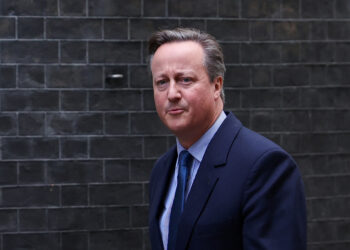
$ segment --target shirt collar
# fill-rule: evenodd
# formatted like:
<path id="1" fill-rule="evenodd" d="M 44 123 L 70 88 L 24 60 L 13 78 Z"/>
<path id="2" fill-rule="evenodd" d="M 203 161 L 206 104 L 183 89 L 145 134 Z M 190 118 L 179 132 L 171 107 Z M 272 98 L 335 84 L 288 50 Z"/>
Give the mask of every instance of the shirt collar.
<path id="1" fill-rule="evenodd" d="M 225 119 L 226 115 L 223 110 L 220 115 L 212 126 L 203 134 L 201 138 L 192 145 L 188 150 L 191 155 L 198 161 L 201 162 L 205 153 L 207 147 L 213 137 Z M 186 150 L 180 143 L 176 137 L 177 150 L 178 154 L 178 156 L 181 151 Z"/>

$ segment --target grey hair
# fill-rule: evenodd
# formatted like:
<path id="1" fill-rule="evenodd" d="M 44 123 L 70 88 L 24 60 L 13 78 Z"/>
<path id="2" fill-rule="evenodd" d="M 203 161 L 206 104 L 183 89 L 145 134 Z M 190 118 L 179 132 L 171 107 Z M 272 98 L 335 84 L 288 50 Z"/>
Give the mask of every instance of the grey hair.
<path id="1" fill-rule="evenodd" d="M 198 43 L 202 46 L 205 55 L 204 64 L 206 68 L 210 81 L 213 82 L 217 76 L 221 76 L 223 79 L 226 68 L 225 67 L 223 53 L 221 47 L 214 37 L 202 31 L 196 29 L 188 28 L 177 28 L 172 30 L 164 30 L 153 33 L 149 40 L 149 48 L 150 61 L 158 48 L 162 45 L 166 43 L 184 41 L 193 41 Z M 220 95 L 223 102 L 225 101 L 224 89 L 222 88 Z"/>

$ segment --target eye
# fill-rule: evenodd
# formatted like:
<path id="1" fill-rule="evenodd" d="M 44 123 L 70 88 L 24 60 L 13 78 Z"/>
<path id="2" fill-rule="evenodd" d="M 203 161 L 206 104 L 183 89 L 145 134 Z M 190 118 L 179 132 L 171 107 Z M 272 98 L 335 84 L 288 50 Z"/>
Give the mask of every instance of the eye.
<path id="1" fill-rule="evenodd" d="M 180 79 L 182 83 L 187 84 L 191 84 L 189 83 L 193 82 L 193 79 L 190 77 L 183 77 Z"/>

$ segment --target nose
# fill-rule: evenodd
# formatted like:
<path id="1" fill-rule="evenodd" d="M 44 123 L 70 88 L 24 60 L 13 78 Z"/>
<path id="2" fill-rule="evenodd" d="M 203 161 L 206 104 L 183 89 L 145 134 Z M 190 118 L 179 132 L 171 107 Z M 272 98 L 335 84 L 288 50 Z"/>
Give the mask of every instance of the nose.
<path id="1" fill-rule="evenodd" d="M 175 81 L 171 80 L 169 85 L 168 92 L 168 99 L 170 102 L 174 102 L 179 100 L 180 98 L 181 100 L 181 93 L 177 86 Z"/>

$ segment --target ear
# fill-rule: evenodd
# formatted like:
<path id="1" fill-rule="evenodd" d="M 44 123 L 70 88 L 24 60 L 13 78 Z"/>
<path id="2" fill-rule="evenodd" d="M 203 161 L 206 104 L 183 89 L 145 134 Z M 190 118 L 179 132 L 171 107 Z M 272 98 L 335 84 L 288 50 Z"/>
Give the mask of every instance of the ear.
<path id="1" fill-rule="evenodd" d="M 219 76 L 215 78 L 213 82 L 214 86 L 214 98 L 216 99 L 220 98 L 221 91 L 223 87 L 223 77 L 221 76 Z"/>

